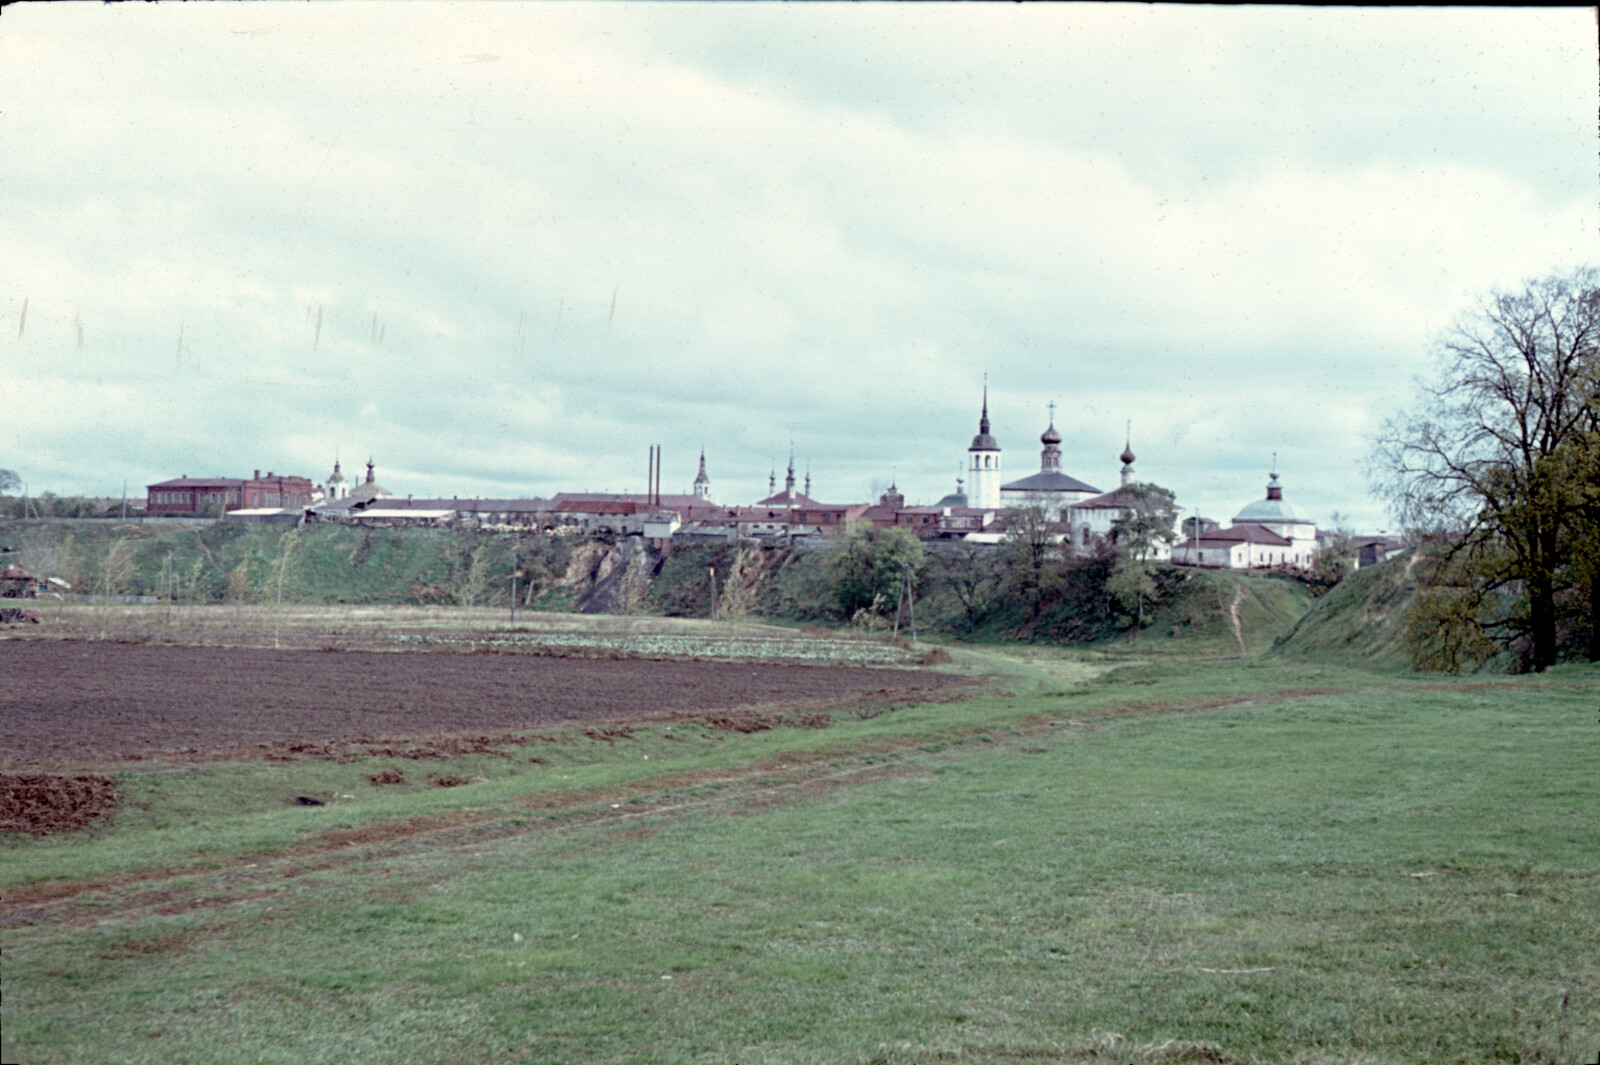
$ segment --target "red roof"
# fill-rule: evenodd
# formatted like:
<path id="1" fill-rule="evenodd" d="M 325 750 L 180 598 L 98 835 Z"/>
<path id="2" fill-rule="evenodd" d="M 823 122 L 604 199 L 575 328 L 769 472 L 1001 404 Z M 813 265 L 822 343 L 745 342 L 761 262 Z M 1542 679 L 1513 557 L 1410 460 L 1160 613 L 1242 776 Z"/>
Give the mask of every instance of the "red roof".
<path id="1" fill-rule="evenodd" d="M 557 512 L 605 515 L 630 515 L 639 511 L 639 504 L 632 502 L 616 501 L 591 500 L 563 500 L 550 509 Z"/>
<path id="2" fill-rule="evenodd" d="M 1214 529 L 1203 532 L 1199 538 L 1202 546 L 1209 542 L 1232 543 L 1245 542 L 1275 546 L 1292 546 L 1292 541 L 1262 527 L 1248 524 L 1224 529 Z M 1183 543 L 1193 544 L 1191 540 Z"/>

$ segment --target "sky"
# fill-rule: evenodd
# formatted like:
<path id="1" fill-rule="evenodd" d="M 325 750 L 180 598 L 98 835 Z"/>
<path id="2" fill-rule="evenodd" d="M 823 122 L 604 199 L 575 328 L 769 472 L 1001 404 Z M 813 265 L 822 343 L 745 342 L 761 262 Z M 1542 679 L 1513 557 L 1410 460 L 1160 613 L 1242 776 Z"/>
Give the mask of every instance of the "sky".
<path id="1" fill-rule="evenodd" d="M 169 477 L 294 472 L 321 484 L 338 456 L 347 477 L 373 459 L 380 484 L 400 496 L 548 496 L 560 491 L 644 491 L 649 446 L 663 447 L 663 491 L 688 492 L 702 447 L 718 501 L 753 503 L 790 459 L 824 502 L 872 501 L 892 480 L 913 503 L 951 492 L 977 425 L 984 384 L 1008 479 L 1034 473 L 1052 401 L 1066 472 L 1103 490 L 1115 487 L 1129 423 L 1138 478 L 1172 488 L 1185 511 L 1225 520 L 1263 493 L 1274 458 L 1288 498 L 1319 523 L 1375 532 L 1391 522 L 1363 472 L 1371 438 L 1433 368 L 1432 339 L 1480 295 L 1600 259 L 1596 17 L 1593 9 L 1393 9 L 1130 5 L 472 3 L 14 4 L 0 12 L 0 373 L 11 402 L 0 424 L 0 467 L 17 470 L 33 493 L 117 495 Z"/>

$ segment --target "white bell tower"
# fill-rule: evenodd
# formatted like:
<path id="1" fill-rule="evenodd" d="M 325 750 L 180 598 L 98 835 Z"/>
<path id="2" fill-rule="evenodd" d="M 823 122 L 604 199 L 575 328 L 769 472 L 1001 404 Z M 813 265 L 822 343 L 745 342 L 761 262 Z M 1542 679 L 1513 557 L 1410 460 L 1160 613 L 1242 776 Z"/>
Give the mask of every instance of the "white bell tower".
<path id="1" fill-rule="evenodd" d="M 968 487 L 969 507 L 998 510 L 1001 505 L 1000 495 L 1001 479 L 1001 449 L 991 432 L 987 409 L 987 384 L 985 375 L 982 412 L 978 432 L 969 448 Z"/>

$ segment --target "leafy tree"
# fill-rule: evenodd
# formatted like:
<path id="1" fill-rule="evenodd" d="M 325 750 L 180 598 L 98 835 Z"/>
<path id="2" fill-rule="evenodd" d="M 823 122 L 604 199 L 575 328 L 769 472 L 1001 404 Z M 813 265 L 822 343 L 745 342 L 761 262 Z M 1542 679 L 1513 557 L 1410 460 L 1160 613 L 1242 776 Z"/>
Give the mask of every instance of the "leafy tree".
<path id="1" fill-rule="evenodd" d="M 1150 571 L 1150 561 L 1159 545 L 1171 545 L 1177 538 L 1179 512 L 1173 491 L 1150 483 L 1137 483 L 1122 487 L 1116 495 L 1126 505 L 1111 525 L 1111 538 L 1117 549 L 1118 558 L 1107 583 L 1107 590 L 1125 610 L 1131 604 L 1136 624 L 1142 628 L 1144 623 L 1144 603 L 1156 595 L 1156 585 Z"/>
<path id="2" fill-rule="evenodd" d="M 1106 579 L 1106 592 L 1121 609 L 1134 616 L 1135 626 L 1142 628 L 1144 624 L 1144 604 L 1155 597 L 1157 590 L 1156 584 L 1146 565 L 1126 558 L 1119 558 Z"/>
<path id="3" fill-rule="evenodd" d="M 1148 561 L 1160 545 L 1170 545 L 1176 541 L 1179 512 L 1172 490 L 1148 483 L 1136 483 L 1125 486 L 1117 492 L 1117 497 L 1124 505 L 1124 509 L 1112 523 L 1111 536 L 1122 555 L 1142 564 Z"/>
<path id="4" fill-rule="evenodd" d="M 1478 581 L 1477 598 L 1502 589 L 1514 595 L 1519 606 L 1505 615 L 1503 632 L 1529 641 L 1529 665 L 1540 672 L 1556 661 L 1558 649 L 1557 592 L 1566 535 L 1571 532 L 1572 465 L 1559 456 L 1596 427 L 1596 388 L 1600 373 L 1600 274 L 1588 268 L 1528 282 L 1518 292 L 1495 292 L 1458 317 L 1437 342 L 1438 369 L 1434 382 L 1421 384 L 1418 406 L 1388 421 L 1374 448 L 1371 470 L 1375 487 L 1389 498 L 1403 525 L 1436 537 L 1449 561 L 1461 563 Z"/>
<path id="5" fill-rule="evenodd" d="M 1335 585 L 1357 567 L 1352 533 L 1345 518 L 1336 511 L 1330 516 L 1332 527 L 1319 545 L 1310 580 L 1313 594 L 1319 594 Z"/>
<path id="6" fill-rule="evenodd" d="M 887 605 L 895 601 L 904 575 L 909 572 L 915 588 L 927 563 L 922 544 L 911 530 L 898 527 L 883 530 L 862 521 L 849 528 L 829 555 L 826 568 L 835 599 L 844 617 L 853 619 L 863 610 L 873 614 L 882 614 Z"/>
<path id="7" fill-rule="evenodd" d="M 21 480 L 16 471 L 8 469 L 0 469 L 0 494 L 15 492 L 21 485 Z"/>
<path id="8" fill-rule="evenodd" d="M 1471 570 L 1475 560 L 1459 554 L 1455 557 L 1424 556 L 1425 575 L 1417 598 L 1402 624 L 1402 638 L 1414 670 L 1454 673 L 1477 669 L 1495 654 L 1492 594 L 1486 591 L 1486 582 Z"/>
<path id="9" fill-rule="evenodd" d="M 1558 576 L 1558 584 L 1568 585 L 1577 592 L 1576 598 L 1585 605 L 1587 635 L 1586 652 L 1589 661 L 1600 661 L 1600 431 L 1588 431 L 1557 451 L 1555 479 L 1562 486 L 1561 515 L 1563 521 L 1562 542 L 1565 563 Z"/>

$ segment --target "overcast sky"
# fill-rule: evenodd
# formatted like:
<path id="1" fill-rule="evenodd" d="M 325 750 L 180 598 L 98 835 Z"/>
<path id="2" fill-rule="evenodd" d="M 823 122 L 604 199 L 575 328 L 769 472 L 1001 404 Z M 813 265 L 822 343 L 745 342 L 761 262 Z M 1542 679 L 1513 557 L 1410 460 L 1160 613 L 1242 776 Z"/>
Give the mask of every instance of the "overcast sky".
<path id="1" fill-rule="evenodd" d="M 38 492 L 114 494 L 178 474 L 246 476 L 256 468 L 326 479 L 337 453 L 348 475 L 372 456 L 382 485 L 401 495 L 550 495 L 563 490 L 643 490 L 648 445 L 663 445 L 665 491 L 687 491 L 703 445 L 719 500 L 751 503 L 793 452 L 825 502 L 867 501 L 893 477 L 914 503 L 951 491 L 977 421 L 984 372 L 1008 478 L 1036 472 L 1048 403 L 1055 400 L 1066 473 L 1108 490 L 1129 419 L 1139 478 L 1174 488 L 1182 505 L 1225 520 L 1262 493 L 1275 451 L 1288 498 L 1325 524 L 1336 510 L 1367 530 L 1388 524 L 1361 471 L 1368 439 L 1430 365 L 1430 339 L 1476 294 L 1599 258 L 1596 19 L 1592 9 L 1418 10 L 1070 5 L 257 4 L 14 4 L 0 14 L 0 368 L 7 394 L 0 457 Z"/>

